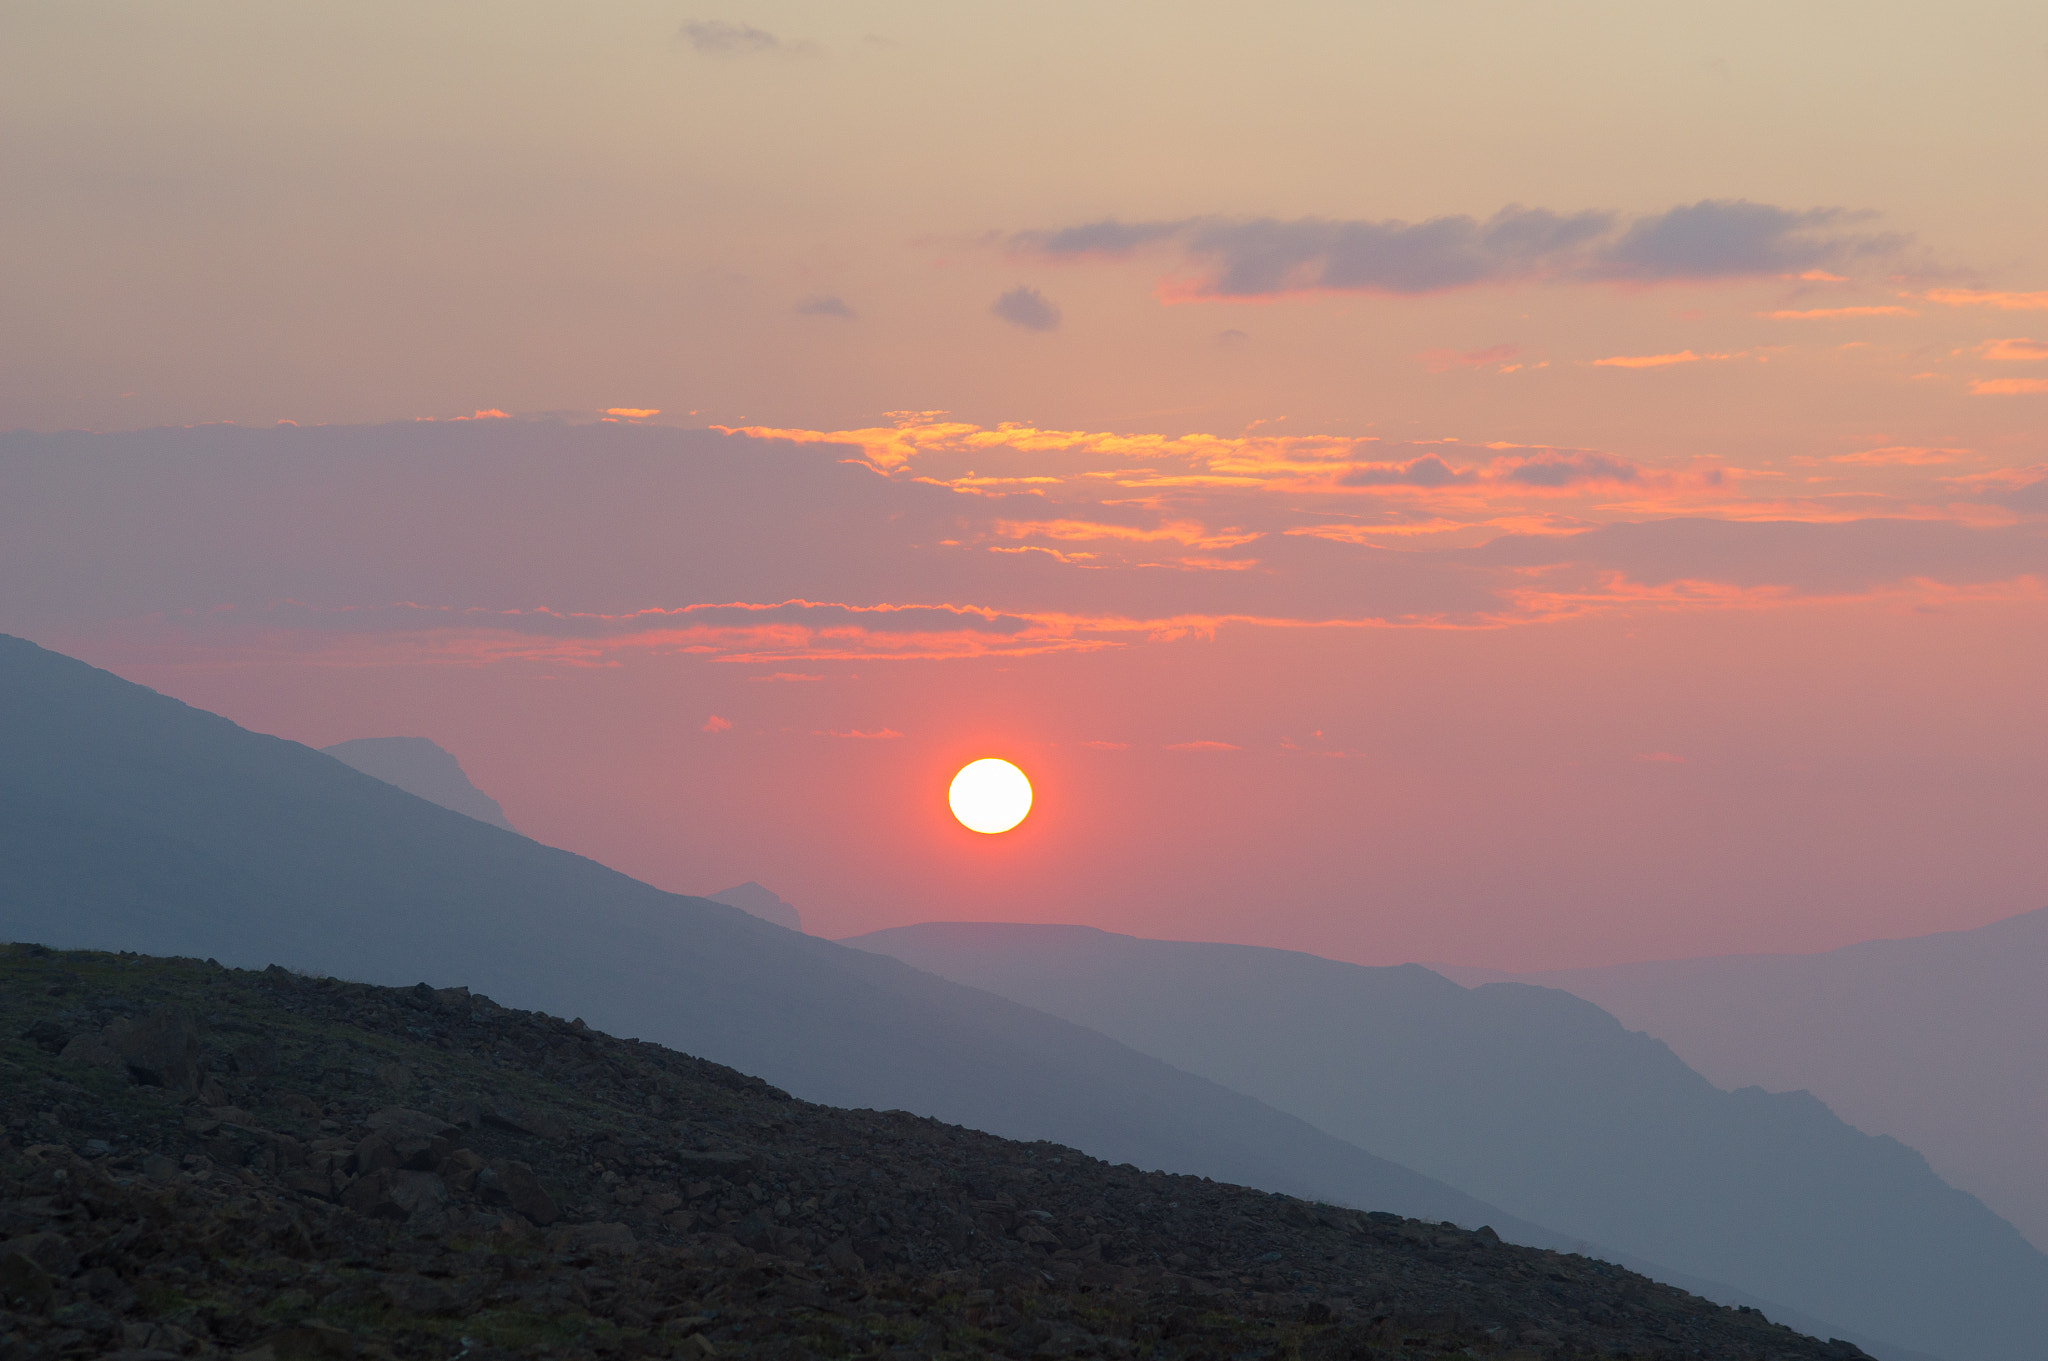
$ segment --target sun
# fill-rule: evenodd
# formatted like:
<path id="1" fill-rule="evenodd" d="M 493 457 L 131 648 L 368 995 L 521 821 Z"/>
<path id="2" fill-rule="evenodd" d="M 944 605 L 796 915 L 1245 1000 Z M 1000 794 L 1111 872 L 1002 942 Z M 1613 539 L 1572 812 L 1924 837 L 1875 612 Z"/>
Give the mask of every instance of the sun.
<path id="1" fill-rule="evenodd" d="M 979 833 L 994 834 L 1005 832 L 1017 826 L 1027 815 L 1032 805 L 1032 788 L 1024 773 L 1011 762 L 997 758 L 984 758 L 969 763 L 956 774 L 949 787 L 948 798 L 952 813 L 964 826 Z"/>

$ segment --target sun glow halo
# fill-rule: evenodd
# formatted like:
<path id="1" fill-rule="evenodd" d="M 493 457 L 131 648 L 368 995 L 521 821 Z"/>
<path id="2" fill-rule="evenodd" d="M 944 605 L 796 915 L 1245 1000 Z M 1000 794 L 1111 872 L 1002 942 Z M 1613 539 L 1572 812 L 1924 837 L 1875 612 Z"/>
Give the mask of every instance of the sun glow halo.
<path id="1" fill-rule="evenodd" d="M 1005 833 L 1020 823 L 1029 812 L 1032 802 L 1032 790 L 1029 781 L 1016 765 L 998 758 L 984 758 L 969 763 L 956 774 L 949 787 L 948 800 L 954 816 L 970 830 L 986 834 Z"/>

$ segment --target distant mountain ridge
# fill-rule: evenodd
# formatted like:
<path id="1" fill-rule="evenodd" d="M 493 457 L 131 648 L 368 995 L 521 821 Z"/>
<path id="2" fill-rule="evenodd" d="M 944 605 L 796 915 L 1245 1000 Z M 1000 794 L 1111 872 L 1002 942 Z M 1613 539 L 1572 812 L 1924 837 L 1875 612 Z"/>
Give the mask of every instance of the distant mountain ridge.
<path id="1" fill-rule="evenodd" d="M 1300 1116 L 1330 1133 L 1466 1188 L 1523 1216 L 1710 1281 L 1724 1282 L 1893 1344 L 1958 1360 L 2038 1358 L 2048 1327 L 2048 1259 L 1974 1198 L 1941 1182 L 1912 1148 L 1856 1132 L 1808 1093 L 1720 1092 L 1655 1040 L 1627 1032 L 1610 1016 L 1566 992 L 1513 983 L 1466 989 L 1417 965 L 1370 969 L 1286 950 L 1124 937 L 1086 927 L 979 923 L 931 923 L 871 933 L 849 941 L 1099 1030 L 1136 1048 Z"/>
<path id="2" fill-rule="evenodd" d="M 353 739 L 319 749 L 353 768 L 441 806 L 508 831 L 518 831 L 507 818 L 498 802 L 473 784 L 454 755 L 425 737 L 400 736 Z"/>
<path id="3" fill-rule="evenodd" d="M 750 881 L 707 896 L 709 900 L 735 907 L 754 916 L 798 932 L 803 930 L 800 913 L 796 908 L 757 882 Z"/>
<path id="4" fill-rule="evenodd" d="M 1715 957 L 1509 975 L 1478 969 L 1443 968 L 1446 975 L 1468 983 L 1503 978 L 1563 989 L 1604 1008 L 1630 1027 L 1655 1036 L 1717 1085 L 1810 1090 L 1859 1129 L 1893 1135 L 1926 1154 L 1942 1176 L 1980 1196 L 2043 1249 L 2048 1245 L 2048 937 L 2048 909 L 2039 909 L 1973 929 L 1857 944 L 1818 954 Z"/>
<path id="5" fill-rule="evenodd" d="M 18 638 L 0 636 L 0 939 L 286 966 L 370 982 L 461 984 L 513 1005 L 584 1018 L 614 1034 L 643 1037 L 757 1074 L 803 1098 L 841 1106 L 907 1110 L 1014 1138 L 1056 1140 L 1104 1158 L 1474 1227 L 1486 1222 L 1515 1242 L 1570 1247 L 1572 1243 L 1452 1187 L 1344 1143 L 1297 1119 L 1074 1025 L 882 957 L 777 927 L 723 904 L 663 892 L 591 861 L 446 810 L 299 744 L 259 734 Z"/>

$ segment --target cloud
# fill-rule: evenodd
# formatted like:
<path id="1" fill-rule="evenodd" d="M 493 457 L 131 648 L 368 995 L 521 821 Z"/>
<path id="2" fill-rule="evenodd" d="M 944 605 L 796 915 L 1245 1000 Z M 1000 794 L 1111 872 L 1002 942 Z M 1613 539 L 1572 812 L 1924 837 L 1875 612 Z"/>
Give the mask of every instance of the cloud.
<path id="1" fill-rule="evenodd" d="M 717 733 L 730 730 L 733 726 L 731 722 L 713 713 L 702 726 L 701 731 L 708 733 Z"/>
<path id="2" fill-rule="evenodd" d="M 1736 357 L 1729 354 L 1711 354 L 1701 355 L 1689 350 L 1664 354 L 1637 356 L 1614 356 L 1590 361 L 1593 366 L 1599 366 L 1635 369 L 1655 368 L 1714 360 L 1724 360 Z"/>
<path id="3" fill-rule="evenodd" d="M 1838 319 L 1883 316 L 1919 316 L 1918 312 L 1904 307 L 1892 305 L 1877 305 L 1801 310 L 1781 310 L 1759 313 L 1762 318 L 1786 320 Z"/>
<path id="4" fill-rule="evenodd" d="M 1243 749 L 1237 745 L 1218 741 L 1200 740 L 1166 745 L 1166 750 L 1177 751 L 1237 751 Z"/>
<path id="5" fill-rule="evenodd" d="M 1433 349 L 1424 351 L 1417 357 L 1430 372 L 1441 373 L 1457 367 L 1483 367 L 1487 365 L 1504 363 L 1519 354 L 1519 347 L 1504 343 L 1472 351 L 1459 352 L 1448 349 Z"/>
<path id="6" fill-rule="evenodd" d="M 799 315 L 824 316 L 850 320 L 856 319 L 858 314 L 838 296 L 830 294 L 819 294 L 804 298 L 795 305 L 794 310 Z"/>
<path id="7" fill-rule="evenodd" d="M 825 677 L 819 674 L 784 672 L 776 672 L 771 674 L 750 676 L 749 681 L 769 683 L 823 681 Z"/>
<path id="8" fill-rule="evenodd" d="M 1641 480 L 1641 473 L 1634 465 L 1622 459 L 1600 453 L 1580 452 L 1569 454 L 1544 454 L 1509 467 L 1501 476 L 1504 481 L 1535 487 L 1558 488 L 1590 482 L 1612 482 L 1633 483 Z"/>
<path id="9" fill-rule="evenodd" d="M 1980 348 L 1980 353 L 1987 359 L 2009 362 L 2030 362 L 2048 360 L 2048 341 L 2020 338 L 1986 340 Z"/>
<path id="10" fill-rule="evenodd" d="M 2020 395 L 2048 393 L 2048 378 L 2004 378 L 1972 381 L 1970 388 L 1972 395 Z"/>
<path id="11" fill-rule="evenodd" d="M 1830 456 L 1829 462 L 1866 466 L 1927 466 L 1945 464 L 1969 455 L 1972 451 L 1961 448 L 1942 448 L 1919 446 L 1890 446 Z"/>
<path id="12" fill-rule="evenodd" d="M 1993 291 L 1955 288 L 1930 290 L 1922 295 L 1927 301 L 1950 306 L 1979 306 L 2002 310 L 2048 310 L 2048 291 L 2026 292 Z"/>
<path id="13" fill-rule="evenodd" d="M 1405 463 L 1363 465 L 1355 468 L 1339 479 L 1341 485 L 1354 487 L 1387 486 L 1439 487 L 1473 479 L 1473 473 L 1453 470 L 1436 454 L 1427 454 Z"/>
<path id="14" fill-rule="evenodd" d="M 1640 282 L 1713 279 L 1801 273 L 1867 256 L 1893 253 L 1905 245 L 1908 238 L 1899 234 L 1859 235 L 1827 230 L 1870 215 L 1834 208 L 1798 211 L 1740 200 L 1705 200 L 1634 221 L 1616 240 L 1601 249 L 1592 267 L 1597 276 Z"/>
<path id="15" fill-rule="evenodd" d="M 1122 259 L 1148 248 L 1172 245 L 1201 268 L 1196 277 L 1163 282 L 1160 295 L 1168 301 L 1263 298 L 1299 292 L 1340 291 L 1416 295 L 1478 285 L 1550 280 L 1649 283 L 1782 275 L 1813 275 L 1820 267 L 1896 252 L 1909 238 L 1895 234 L 1862 234 L 1841 229 L 1868 215 L 1835 208 L 1794 210 L 1740 200 L 1707 200 L 1632 220 L 1599 209 L 1568 214 L 1510 205 L 1486 220 L 1455 214 L 1421 221 L 1204 217 L 1131 223 L 1108 219 L 1058 229 L 1020 231 L 1005 239 L 1012 251 L 1050 260 Z"/>
<path id="16" fill-rule="evenodd" d="M 810 43 L 786 43 L 775 35 L 748 24 L 717 20 L 704 20 L 684 23 L 678 35 L 700 54 L 723 57 L 739 57 L 769 53 L 792 54 L 814 50 Z"/>
<path id="17" fill-rule="evenodd" d="M 993 314 L 1015 326 L 1029 330 L 1043 332 L 1055 329 L 1061 324 L 1061 313 L 1057 306 L 1034 288 L 1021 285 L 1002 294 L 989 308 Z"/>
<path id="18" fill-rule="evenodd" d="M 813 734 L 840 738 L 876 740 L 898 739 L 903 735 L 899 732 L 888 727 L 872 731 L 855 729 L 843 730 L 822 730 Z"/>
<path id="19" fill-rule="evenodd" d="M 617 407 L 606 409 L 605 414 L 611 417 L 632 420 L 645 419 L 660 414 L 660 409 L 650 409 Z"/>

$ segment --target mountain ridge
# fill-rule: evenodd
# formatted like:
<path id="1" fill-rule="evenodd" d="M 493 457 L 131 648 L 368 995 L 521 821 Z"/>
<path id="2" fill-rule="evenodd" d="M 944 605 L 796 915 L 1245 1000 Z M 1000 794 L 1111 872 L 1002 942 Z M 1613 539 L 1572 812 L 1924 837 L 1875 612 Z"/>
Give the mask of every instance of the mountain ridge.
<path id="1" fill-rule="evenodd" d="M 1569 993 L 1507 982 L 1469 990 L 1418 965 L 1370 969 L 1296 952 L 1212 943 L 1153 941 L 1076 926 L 954 922 L 888 929 L 850 941 L 1088 1025 L 1178 1066 L 1259 1097 L 1332 1133 L 1470 1189 L 1516 1213 L 1710 1281 L 1721 1281 L 1913 1351 L 2030 1358 L 2037 1327 L 2048 1327 L 2048 1260 L 1974 1198 L 1940 1181 L 1915 1149 L 1850 1128 L 1809 1093 L 1721 1092 L 1658 1042 Z"/>

